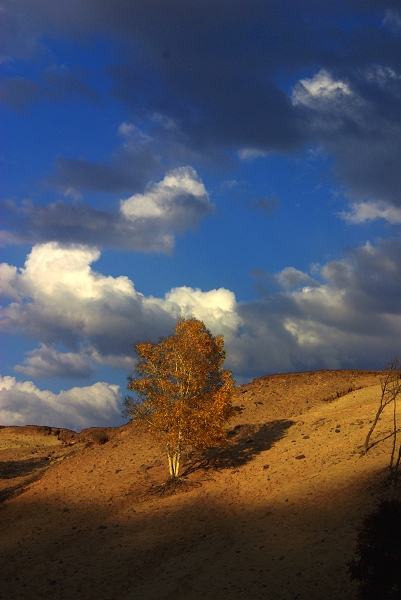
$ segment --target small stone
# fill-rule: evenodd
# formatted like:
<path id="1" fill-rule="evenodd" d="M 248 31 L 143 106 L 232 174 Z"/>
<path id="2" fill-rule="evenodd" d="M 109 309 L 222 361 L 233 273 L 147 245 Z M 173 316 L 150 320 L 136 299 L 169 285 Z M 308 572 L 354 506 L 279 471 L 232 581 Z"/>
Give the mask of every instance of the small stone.
<path id="1" fill-rule="evenodd" d="M 304 454 L 301 454 L 295 457 L 297 460 L 305 459 L 306 458 Z"/>

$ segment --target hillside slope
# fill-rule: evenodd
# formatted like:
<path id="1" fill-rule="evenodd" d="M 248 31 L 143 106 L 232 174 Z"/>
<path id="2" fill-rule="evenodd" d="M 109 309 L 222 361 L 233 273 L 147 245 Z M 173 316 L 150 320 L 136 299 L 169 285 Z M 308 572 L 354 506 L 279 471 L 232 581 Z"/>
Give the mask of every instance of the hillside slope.
<path id="1" fill-rule="evenodd" d="M 109 431 L 110 441 L 102 445 L 81 442 L 68 447 L 56 437 L 12 428 L 0 429 L 0 494 L 3 501 L 0 505 L 0 599 L 20 598 L 147 599 L 152 600 L 245 598 L 271 600 L 334 598 L 339 600 L 356 598 L 356 585 L 349 580 L 346 563 L 353 555 L 357 527 L 365 514 L 376 505 L 378 498 L 400 492 L 383 485 L 389 454 L 389 439 L 373 447 L 364 458 L 359 453 L 379 399 L 378 372 L 327 371 L 265 377 L 236 389 L 237 412 L 229 427 L 227 449 L 210 453 L 208 461 L 194 462 L 196 456 L 188 456 L 182 470 L 187 469 L 186 483 L 176 495 L 160 494 L 160 485 L 167 477 L 167 466 L 163 453 L 137 425 L 131 424 Z M 382 417 L 375 438 L 385 437 L 391 414 Z"/>

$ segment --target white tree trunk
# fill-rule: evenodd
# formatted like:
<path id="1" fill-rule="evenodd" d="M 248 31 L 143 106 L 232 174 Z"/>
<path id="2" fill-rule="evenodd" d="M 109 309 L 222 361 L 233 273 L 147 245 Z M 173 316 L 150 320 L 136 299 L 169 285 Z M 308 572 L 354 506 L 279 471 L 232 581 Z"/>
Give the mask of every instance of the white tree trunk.
<path id="1" fill-rule="evenodd" d="M 170 477 L 173 478 L 178 477 L 179 468 L 180 464 L 180 454 L 181 454 L 179 449 L 177 449 L 174 453 L 170 453 L 167 449 L 167 453 Z"/>

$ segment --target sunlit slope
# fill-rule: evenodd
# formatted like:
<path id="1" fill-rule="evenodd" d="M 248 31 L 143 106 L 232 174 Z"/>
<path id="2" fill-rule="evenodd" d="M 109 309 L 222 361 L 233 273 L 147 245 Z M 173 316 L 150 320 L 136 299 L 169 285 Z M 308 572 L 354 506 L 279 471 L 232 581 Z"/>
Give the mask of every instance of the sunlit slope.
<path id="1" fill-rule="evenodd" d="M 1 563 L 0 588 L 3 598 L 32 598 L 32 588 L 38 597 L 67 598 L 187 599 L 214 598 L 288 599 L 356 598 L 355 585 L 351 584 L 345 564 L 352 556 L 358 524 L 385 491 L 378 485 L 388 463 L 391 440 L 380 442 L 363 458 L 359 452 L 377 407 L 380 392 L 377 373 L 327 371 L 313 374 L 295 374 L 266 377 L 236 389 L 236 414 L 229 426 L 228 447 L 188 473 L 186 490 L 172 496 L 161 495 L 159 486 L 167 477 L 167 462 L 162 452 L 140 428 L 130 425 L 115 431 L 111 440 L 103 445 L 74 445 L 67 450 L 73 453 L 60 461 L 55 452 L 41 477 L 1 504 Z M 373 440 L 384 437 L 390 427 L 391 412 L 382 417 Z M 182 470 L 192 467 L 188 459 Z M 339 392 L 339 399 L 327 402 Z"/>

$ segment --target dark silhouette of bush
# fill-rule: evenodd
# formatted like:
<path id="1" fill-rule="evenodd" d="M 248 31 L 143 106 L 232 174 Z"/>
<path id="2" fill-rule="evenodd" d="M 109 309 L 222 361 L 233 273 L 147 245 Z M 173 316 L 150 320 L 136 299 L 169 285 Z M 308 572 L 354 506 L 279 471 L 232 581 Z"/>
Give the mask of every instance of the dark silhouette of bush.
<path id="1" fill-rule="evenodd" d="M 351 580 L 360 580 L 359 595 L 360 600 L 401 600 L 401 500 L 381 501 L 376 510 L 365 518 L 359 531 L 356 552 L 359 558 L 348 563 Z"/>
<path id="2" fill-rule="evenodd" d="M 85 438 L 86 438 L 96 444 L 101 445 L 102 445 L 108 442 L 110 438 L 106 430 L 101 428 L 92 428 L 94 429 L 87 430 L 85 433 Z"/>

